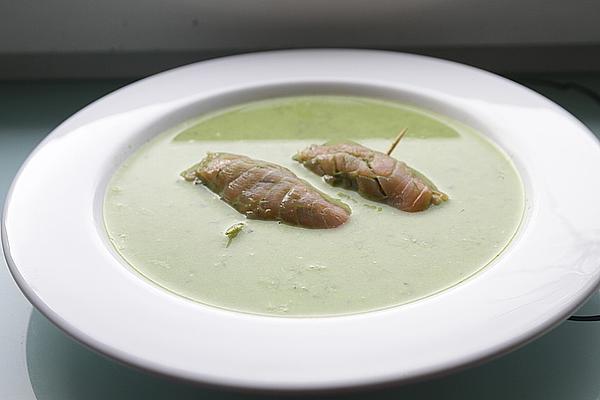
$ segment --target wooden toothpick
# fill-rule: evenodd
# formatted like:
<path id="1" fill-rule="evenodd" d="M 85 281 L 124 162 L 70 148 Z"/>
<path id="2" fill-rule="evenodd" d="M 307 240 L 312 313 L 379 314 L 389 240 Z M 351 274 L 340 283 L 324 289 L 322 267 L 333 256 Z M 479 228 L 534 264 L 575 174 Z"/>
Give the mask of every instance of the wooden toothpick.
<path id="1" fill-rule="evenodd" d="M 406 133 L 407 132 L 407 128 L 404 128 L 398 135 L 395 139 L 394 141 L 389 148 L 386 154 L 389 156 L 394 150 L 395 149 L 399 142 Z"/>

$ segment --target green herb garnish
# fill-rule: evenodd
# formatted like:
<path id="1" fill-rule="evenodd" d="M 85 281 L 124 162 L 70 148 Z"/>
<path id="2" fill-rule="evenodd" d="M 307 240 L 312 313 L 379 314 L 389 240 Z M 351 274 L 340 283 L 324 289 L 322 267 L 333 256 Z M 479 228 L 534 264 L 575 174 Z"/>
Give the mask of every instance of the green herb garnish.
<path id="1" fill-rule="evenodd" d="M 370 208 L 379 212 L 380 212 L 384 209 L 382 207 L 373 205 L 371 204 L 363 203 L 363 206 Z"/>
<path id="2" fill-rule="evenodd" d="M 235 224 L 230 227 L 225 231 L 225 235 L 227 236 L 228 240 L 226 247 L 229 247 L 233 239 L 237 237 L 240 232 L 244 229 L 245 225 L 245 223 L 241 222 Z"/>

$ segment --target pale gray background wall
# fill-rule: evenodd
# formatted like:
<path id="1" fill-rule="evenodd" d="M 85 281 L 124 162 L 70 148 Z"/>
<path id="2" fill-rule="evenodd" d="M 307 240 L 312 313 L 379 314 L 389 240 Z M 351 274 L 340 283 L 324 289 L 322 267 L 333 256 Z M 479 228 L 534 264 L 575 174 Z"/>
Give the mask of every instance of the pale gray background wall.
<path id="1" fill-rule="evenodd" d="M 0 0 L 0 77 L 7 78 L 89 76 L 131 76 L 150 73 L 166 67 L 213 56 L 265 49 L 299 47 L 363 47 L 405 50 L 448 57 L 498 70 L 600 70 L 600 1 L 520 0 L 487 1 L 469 0 L 150 0 Z"/>

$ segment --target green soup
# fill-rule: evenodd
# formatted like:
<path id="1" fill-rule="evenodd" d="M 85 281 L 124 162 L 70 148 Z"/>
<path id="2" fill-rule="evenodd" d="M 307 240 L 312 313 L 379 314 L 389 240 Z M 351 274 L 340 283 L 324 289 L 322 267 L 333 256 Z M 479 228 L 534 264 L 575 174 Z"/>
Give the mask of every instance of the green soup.
<path id="1" fill-rule="evenodd" d="M 201 117 L 158 136 L 143 146 L 118 169 L 108 186 L 104 206 L 104 218 L 109 237 L 117 250 L 130 265 L 151 281 L 177 294 L 207 304 L 239 311 L 286 316 L 318 316 L 353 313 L 401 305 L 428 296 L 457 284 L 482 269 L 506 247 L 518 228 L 524 210 L 524 195 L 521 181 L 512 163 L 502 151 L 475 131 L 455 121 L 423 110 L 389 102 L 362 98 L 327 96 L 306 96 L 274 99 L 246 104 Z M 204 157 L 207 151 L 237 153 L 283 165 L 324 192 L 345 202 L 353 210 L 349 222 L 337 229 L 311 230 L 268 221 L 247 220 L 203 186 L 190 184 L 179 177 L 179 173 Z M 291 159 L 292 155 L 305 146 L 333 139 L 350 139 L 384 152 L 400 129 L 407 127 L 409 132 L 392 154 L 424 174 L 451 197 L 449 201 L 419 213 L 407 213 L 363 198 L 354 192 L 332 187 Z M 226 229 L 241 221 L 246 222 L 246 228 L 227 246 Z"/>

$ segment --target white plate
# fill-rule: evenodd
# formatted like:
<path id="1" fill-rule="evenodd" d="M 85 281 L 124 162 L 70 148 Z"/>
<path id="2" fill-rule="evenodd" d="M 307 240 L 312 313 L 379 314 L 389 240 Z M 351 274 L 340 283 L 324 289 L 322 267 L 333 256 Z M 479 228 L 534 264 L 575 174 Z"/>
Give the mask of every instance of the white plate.
<path id="1" fill-rule="evenodd" d="M 117 359 L 150 370 L 195 381 L 246 388 L 286 390 L 330 389 L 410 380 L 447 372 L 498 355 L 542 334 L 572 313 L 592 292 L 600 280 L 600 146 L 584 126 L 560 107 L 526 88 L 489 73 L 455 63 L 413 55 L 371 51 L 337 50 L 305 50 L 263 53 L 225 58 L 175 69 L 132 84 L 91 104 L 58 127 L 32 154 L 16 177 L 7 199 L 2 228 L 3 247 L 13 275 L 24 293 L 47 317 L 78 340 Z M 149 138 L 178 123 L 204 112 L 254 99 L 307 93 L 369 96 L 398 100 L 451 116 L 483 132 L 503 147 L 515 162 L 526 185 L 526 215 L 516 239 L 492 265 L 466 282 L 429 298 L 386 310 L 348 316 L 320 318 L 277 318 L 231 312 L 196 303 L 170 293 L 132 273 L 110 247 L 102 225 L 101 205 L 107 180 L 118 164 Z"/>

